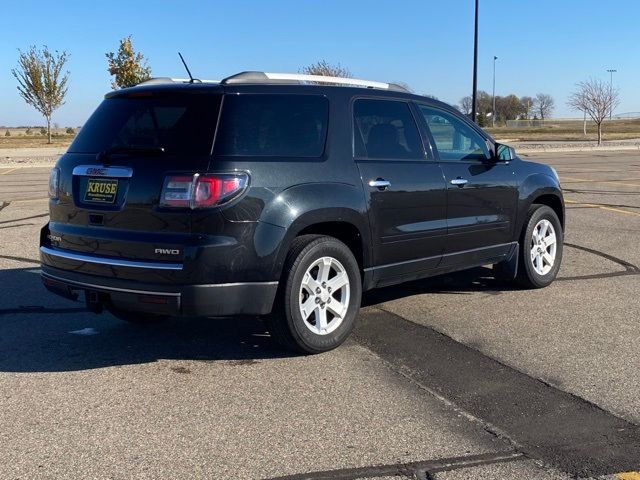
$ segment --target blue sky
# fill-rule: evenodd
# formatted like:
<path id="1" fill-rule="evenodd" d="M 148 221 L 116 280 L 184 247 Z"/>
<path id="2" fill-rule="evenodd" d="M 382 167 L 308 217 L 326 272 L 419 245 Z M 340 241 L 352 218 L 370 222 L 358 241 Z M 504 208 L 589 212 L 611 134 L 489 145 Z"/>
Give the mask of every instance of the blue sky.
<path id="1" fill-rule="evenodd" d="M 452 104 L 471 92 L 473 24 L 473 0 L 375 1 L 346 0 L 194 1 L 125 1 L 93 2 L 85 0 L 50 2 L 5 2 L 0 12 L 0 126 L 43 124 L 41 117 L 19 97 L 10 71 L 17 63 L 18 48 L 46 44 L 52 49 L 67 50 L 71 56 L 68 66 L 71 76 L 67 103 L 54 114 L 54 121 L 64 126 L 81 125 L 111 87 L 104 52 L 117 50 L 119 39 L 132 33 L 135 48 L 146 54 L 156 76 L 185 76 L 176 52 L 181 50 L 195 76 L 214 80 L 244 70 L 296 72 L 303 66 L 322 59 L 348 67 L 355 77 L 383 81 L 406 81 L 417 93 L 428 93 Z M 610 79 L 606 68 L 617 68 L 613 83 L 620 89 L 621 103 L 618 112 L 640 111 L 640 64 L 638 27 L 640 0 L 480 0 L 479 89 L 491 91 L 493 54 L 498 56 L 496 94 L 533 95 L 539 92 L 549 93 L 556 99 L 556 116 L 576 116 L 564 105 L 576 82 L 591 77 Z"/>

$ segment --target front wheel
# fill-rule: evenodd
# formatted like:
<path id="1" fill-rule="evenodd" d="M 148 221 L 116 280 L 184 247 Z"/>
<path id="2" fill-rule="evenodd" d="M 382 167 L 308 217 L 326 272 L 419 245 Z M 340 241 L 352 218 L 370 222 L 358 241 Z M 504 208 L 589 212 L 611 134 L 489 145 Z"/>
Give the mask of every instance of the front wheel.
<path id="1" fill-rule="evenodd" d="M 305 235 L 295 239 L 288 255 L 275 310 L 266 319 L 268 329 L 275 340 L 287 349 L 305 353 L 321 353 L 335 348 L 342 344 L 354 328 L 361 300 L 362 287 L 359 266 L 350 249 L 343 243 L 332 237 L 316 235 Z"/>
<path id="2" fill-rule="evenodd" d="M 521 285 L 527 288 L 541 288 L 550 285 L 556 277 L 560 267 L 563 253 L 563 233 L 561 224 L 554 210 L 545 205 L 531 205 L 521 236 L 521 249 L 516 280 Z"/>

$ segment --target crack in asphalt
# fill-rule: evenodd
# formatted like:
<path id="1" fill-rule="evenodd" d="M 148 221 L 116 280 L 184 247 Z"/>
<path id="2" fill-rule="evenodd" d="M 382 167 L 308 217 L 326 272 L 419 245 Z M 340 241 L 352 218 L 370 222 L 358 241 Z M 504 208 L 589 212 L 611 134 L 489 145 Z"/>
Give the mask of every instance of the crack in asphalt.
<path id="1" fill-rule="evenodd" d="M 44 217 L 49 216 L 49 213 L 42 213 L 44 214 L 39 214 L 21 218 L 9 220 L 0 221 L 0 224 L 12 223 L 15 222 Z"/>
<path id="2" fill-rule="evenodd" d="M 576 189 L 570 188 L 563 188 L 563 192 L 575 193 L 580 194 L 586 194 L 605 195 L 609 194 L 614 195 L 640 195 L 640 192 L 611 191 L 603 190 Z M 634 208 L 640 208 L 638 207 L 631 207 Z"/>
<path id="3" fill-rule="evenodd" d="M 433 390 L 437 399 L 441 397 L 489 428 L 488 432 L 499 432 L 507 437 L 519 452 L 529 458 L 539 459 L 574 476 L 597 476 L 636 469 L 640 451 L 640 426 L 603 409 L 591 402 L 518 370 L 468 345 L 461 343 L 431 327 L 420 325 L 384 309 L 372 308 L 362 316 L 360 325 L 352 334 L 354 340 L 422 386 L 427 392 Z M 301 480 L 308 477 L 300 476 L 291 479 Z M 326 476 L 317 479 L 333 478 Z"/>
<path id="4" fill-rule="evenodd" d="M 15 228 L 23 226 L 30 226 L 37 225 L 34 223 L 22 223 L 24 224 L 9 225 L 1 226 L 0 229 L 4 229 Z"/>
<path id="5" fill-rule="evenodd" d="M 10 202 L 6 202 L 2 201 L 4 202 L 0 203 L 0 211 L 1 211 L 5 208 L 9 206 L 12 203 Z"/>
<path id="6" fill-rule="evenodd" d="M 582 204 L 585 208 L 609 207 L 612 208 L 623 208 L 640 209 L 640 206 L 637 206 L 622 204 L 596 203 L 597 202 L 579 202 L 578 205 Z"/>
<path id="7" fill-rule="evenodd" d="M 522 453 L 511 451 L 489 453 L 438 459 L 396 464 L 350 468 L 304 473 L 275 477 L 271 477 L 266 480 L 355 480 L 367 477 L 372 478 L 386 476 L 408 476 L 414 478 L 429 478 L 431 474 L 471 467 L 524 460 L 526 458 Z"/>
<path id="8" fill-rule="evenodd" d="M 557 281 L 578 280 L 582 280 L 613 277 L 629 275 L 636 275 L 640 274 L 640 267 L 637 266 L 631 263 L 619 258 L 601 251 L 571 243 L 565 243 L 564 245 L 568 247 L 577 249 L 604 258 L 621 266 L 626 270 L 623 271 L 606 273 L 571 277 L 561 277 L 556 279 Z"/>
<path id="9" fill-rule="evenodd" d="M 1 255 L 0 253 L 0 258 L 17 261 L 20 262 L 30 263 L 40 265 L 40 261 L 24 257 L 15 256 L 9 255 Z"/>

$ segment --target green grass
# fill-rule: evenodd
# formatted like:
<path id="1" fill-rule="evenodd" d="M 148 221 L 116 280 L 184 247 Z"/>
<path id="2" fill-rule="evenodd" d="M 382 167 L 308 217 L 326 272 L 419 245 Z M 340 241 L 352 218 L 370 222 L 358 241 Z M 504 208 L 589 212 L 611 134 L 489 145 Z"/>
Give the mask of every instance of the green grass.
<path id="1" fill-rule="evenodd" d="M 52 144 L 47 143 L 48 138 L 39 134 L 26 136 L 5 136 L 0 130 L 0 148 L 33 148 L 56 147 L 68 147 L 74 137 L 73 135 L 59 135 L 52 138 Z"/>
<path id="2" fill-rule="evenodd" d="M 597 128 L 593 122 L 587 122 L 587 137 L 583 133 L 583 121 L 558 121 L 558 123 L 539 127 L 531 127 L 509 128 L 505 127 L 485 128 L 496 140 L 521 141 L 597 141 Z M 621 120 L 607 121 L 603 123 L 603 140 L 616 140 L 640 138 L 640 118 L 631 120 Z"/>

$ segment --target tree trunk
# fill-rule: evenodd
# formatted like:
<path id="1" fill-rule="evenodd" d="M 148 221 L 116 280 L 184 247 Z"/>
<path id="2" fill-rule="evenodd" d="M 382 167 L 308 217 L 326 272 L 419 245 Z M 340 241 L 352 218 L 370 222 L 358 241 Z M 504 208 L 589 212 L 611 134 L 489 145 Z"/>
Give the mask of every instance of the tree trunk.
<path id="1" fill-rule="evenodd" d="M 602 142 L 602 121 L 597 125 L 598 129 L 598 141 L 597 145 L 600 146 Z"/>
<path id="2" fill-rule="evenodd" d="M 586 138 L 587 135 L 587 124 L 586 115 L 586 111 L 584 112 L 583 127 L 583 133 Z"/>
<path id="3" fill-rule="evenodd" d="M 48 144 L 51 144 L 52 142 L 51 128 L 50 123 L 51 125 L 51 119 L 50 117 L 46 117 L 47 121 L 47 126 L 48 140 Z"/>

